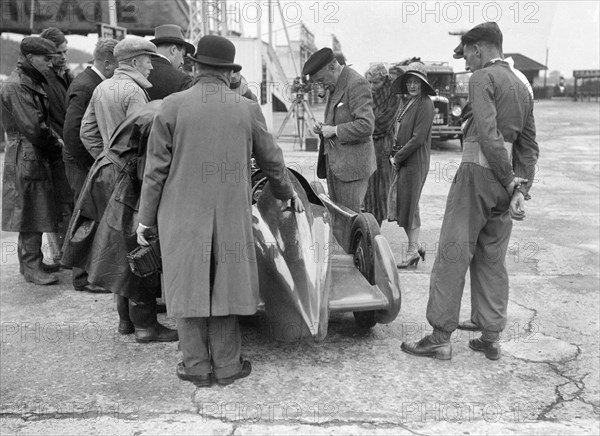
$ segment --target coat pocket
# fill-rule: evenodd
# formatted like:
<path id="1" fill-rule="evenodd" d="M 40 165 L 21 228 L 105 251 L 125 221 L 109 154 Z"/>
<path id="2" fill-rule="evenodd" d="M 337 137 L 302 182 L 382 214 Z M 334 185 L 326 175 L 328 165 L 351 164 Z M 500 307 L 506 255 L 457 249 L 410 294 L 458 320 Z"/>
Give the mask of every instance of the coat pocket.
<path id="1" fill-rule="evenodd" d="M 49 179 L 49 165 L 47 161 L 40 157 L 32 150 L 23 150 L 21 161 L 19 168 L 22 180 L 39 181 L 44 181 Z"/>

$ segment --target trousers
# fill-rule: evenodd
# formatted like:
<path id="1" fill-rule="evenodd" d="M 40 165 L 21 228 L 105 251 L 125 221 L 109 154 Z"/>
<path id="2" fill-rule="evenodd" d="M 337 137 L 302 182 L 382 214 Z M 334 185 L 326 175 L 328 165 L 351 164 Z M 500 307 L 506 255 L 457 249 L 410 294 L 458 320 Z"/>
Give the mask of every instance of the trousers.
<path id="1" fill-rule="evenodd" d="M 177 318 L 177 326 L 179 337 L 179 343 L 183 356 L 183 362 L 187 373 L 191 375 L 207 375 L 212 372 L 216 378 L 223 378 L 232 376 L 241 371 L 242 365 L 240 361 L 241 349 L 241 335 L 237 315 L 228 316 L 193 318 Z"/>
<path id="2" fill-rule="evenodd" d="M 505 258 L 512 228 L 512 220 L 508 211 L 510 199 L 506 190 L 497 180 L 490 169 L 474 163 L 463 162 L 459 167 L 449 192 L 441 230 L 438 250 L 431 274 L 427 315 L 427 320 L 435 329 L 450 333 L 457 328 L 466 273 L 470 269 L 471 291 L 472 321 L 482 327 L 484 339 L 497 342 L 500 332 L 505 328 L 506 322 L 509 289 L 509 282 L 505 262 Z"/>
<path id="3" fill-rule="evenodd" d="M 369 185 L 369 177 L 361 179 L 346 182 L 336 177 L 329 168 L 327 171 L 327 183 L 329 195 L 331 200 L 348 208 L 359 214 Z M 329 162 L 328 157 L 327 155 L 327 162 Z"/>

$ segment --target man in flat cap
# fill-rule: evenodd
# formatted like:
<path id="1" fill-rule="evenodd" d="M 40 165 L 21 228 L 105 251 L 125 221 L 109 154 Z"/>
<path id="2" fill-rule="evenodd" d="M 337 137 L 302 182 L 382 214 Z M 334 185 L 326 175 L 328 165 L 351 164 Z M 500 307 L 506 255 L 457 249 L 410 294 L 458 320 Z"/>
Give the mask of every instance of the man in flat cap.
<path id="1" fill-rule="evenodd" d="M 96 87 L 82 121 L 80 134 L 83 143 L 94 159 L 107 147 L 112 134 L 120 123 L 128 116 L 150 101 L 146 89 L 153 85 L 146 79 L 153 68 L 150 56 L 156 56 L 156 46 L 146 39 L 135 36 L 128 36 L 117 44 L 114 49 L 114 55 L 119 64 L 112 77 Z"/>
<path id="2" fill-rule="evenodd" d="M 121 122 L 133 115 L 150 102 L 146 89 L 153 85 L 146 79 L 152 69 L 151 56 L 156 56 L 156 46 L 143 38 L 130 35 L 115 45 L 113 53 L 119 64 L 112 77 L 99 84 L 95 89 L 81 123 L 81 141 L 95 159 L 102 153 L 107 153 L 111 137 Z M 123 289 L 108 289 L 117 295 L 117 310 L 119 317 L 118 333 L 125 334 L 135 333 L 136 342 L 144 343 L 157 341 L 162 342 L 176 341 L 178 338 L 176 330 L 169 329 L 157 321 L 156 297 L 160 295 L 159 287 L 145 289 L 138 281 L 138 285 Z M 112 271 L 95 271 L 87 270 L 91 272 L 88 278 L 89 282 L 95 285 L 107 287 L 104 281 L 104 275 L 109 275 Z M 111 197 L 112 191 L 106 193 L 106 198 Z"/>
<path id="3" fill-rule="evenodd" d="M 482 330 L 481 337 L 469 341 L 470 349 L 484 353 L 488 359 L 497 360 L 501 354 L 499 340 L 506 323 L 509 287 L 505 258 L 511 233 L 513 220 L 520 221 L 525 218 L 524 204 L 534 179 L 534 172 L 539 153 L 533 114 L 533 98 L 508 64 L 501 57 L 501 33 L 497 26 L 480 25 L 463 35 L 461 42 L 467 69 L 473 72 L 469 82 L 470 117 L 463 122 L 464 146 L 463 157 L 450 190 L 440 236 L 439 247 L 431 276 L 427 318 L 434 332 L 417 342 L 402 343 L 402 349 L 410 354 L 448 360 L 453 355 L 449 337 L 457 327 L 470 330 Z M 471 284 L 471 320 L 459 324 L 459 314 L 466 273 L 469 268 Z"/>
<path id="4" fill-rule="evenodd" d="M 332 200 L 358 213 L 367 190 L 370 175 L 376 170 L 376 160 L 372 138 L 375 123 L 369 82 L 358 73 L 347 66 L 341 66 L 330 48 L 324 48 L 314 53 L 304 64 L 302 74 L 310 76 L 311 81 L 323 87 L 328 93 L 324 123 L 314 127 L 314 131 L 322 137 L 320 155 L 324 155 L 327 181 L 329 193 Z"/>
<path id="5" fill-rule="evenodd" d="M 154 121 L 150 135 L 139 209 L 138 243 L 146 246 L 148 233 L 157 230 L 160 237 L 167 309 L 170 315 L 176 318 L 183 360 L 176 368 L 177 377 L 202 388 L 213 384 L 226 385 L 251 374 L 251 362 L 241 359 L 241 335 L 237 316 L 255 314 L 258 303 L 258 272 L 254 255 L 230 256 L 233 247 L 253 247 L 251 204 L 247 177 L 237 177 L 249 172 L 251 154 L 270 180 L 269 185 L 275 197 L 291 205 L 296 213 L 304 209 L 294 190 L 286 169 L 282 151 L 268 131 L 259 104 L 243 97 L 229 88 L 232 74 L 242 69 L 235 61 L 235 47 L 231 41 L 219 35 L 206 35 L 200 39 L 193 60 L 196 64 L 197 75 L 192 88 L 166 97 Z M 209 167 L 221 168 L 216 172 L 208 171 Z"/>
<path id="6" fill-rule="evenodd" d="M 41 285 L 48 285 L 58 282 L 58 277 L 45 271 L 43 267 L 42 240 L 42 233 L 57 232 L 61 217 L 60 197 L 55 190 L 53 166 L 62 164 L 61 148 L 57 134 L 50 128 L 48 96 L 46 90 L 47 81 L 45 75 L 52 65 L 52 57 L 57 55 L 56 47 L 52 41 L 38 37 L 24 37 L 20 44 L 20 50 L 17 66 L 7 80 L 3 82 L 0 93 L 2 122 L 9 139 L 5 154 L 3 185 L 2 230 L 19 233 L 17 252 L 21 271 L 26 281 Z"/>
<path id="7" fill-rule="evenodd" d="M 47 81 L 46 89 L 49 102 L 49 114 L 50 126 L 60 139 L 62 145 L 63 135 L 63 128 L 66 112 L 66 92 L 74 78 L 67 66 L 67 55 L 68 51 L 67 40 L 62 31 L 54 27 L 50 27 L 42 31 L 40 36 L 53 42 L 57 48 L 57 55 L 52 57 L 52 66 L 45 74 Z M 69 219 L 73 209 L 72 193 L 65 174 L 66 170 L 62 160 L 52 167 L 55 183 L 55 189 L 61 209 L 62 218 L 59 225 L 59 232 L 47 234 L 49 256 L 53 263 L 44 267 L 55 271 L 58 270 L 60 265 L 61 249 Z"/>
<path id="8" fill-rule="evenodd" d="M 171 94 L 177 92 L 184 90 L 190 87 L 192 80 L 191 76 L 183 72 L 182 68 L 186 54 L 193 55 L 195 47 L 184 39 L 183 32 L 179 26 L 172 24 L 167 24 L 156 27 L 155 31 L 155 38 L 150 41 L 157 46 L 157 56 L 152 56 L 152 63 L 153 69 L 147 79 L 153 86 L 147 90 L 151 100 L 162 99 Z"/>

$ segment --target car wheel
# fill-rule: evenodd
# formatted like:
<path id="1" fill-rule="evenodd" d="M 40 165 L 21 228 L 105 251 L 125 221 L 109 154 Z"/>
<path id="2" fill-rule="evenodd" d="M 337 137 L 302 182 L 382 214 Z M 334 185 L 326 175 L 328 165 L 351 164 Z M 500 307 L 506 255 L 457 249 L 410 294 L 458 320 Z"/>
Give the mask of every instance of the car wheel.
<path id="1" fill-rule="evenodd" d="M 356 218 L 353 223 L 351 234 L 351 247 L 350 254 L 353 254 L 353 259 L 355 265 L 370 284 L 375 284 L 374 269 L 374 252 L 373 243 L 375 236 L 380 234 L 379 226 L 373 215 L 369 213 L 361 213 Z M 354 312 L 354 317 L 358 325 L 363 328 L 371 328 L 376 324 L 375 315 L 376 311 L 361 311 L 359 312 Z"/>

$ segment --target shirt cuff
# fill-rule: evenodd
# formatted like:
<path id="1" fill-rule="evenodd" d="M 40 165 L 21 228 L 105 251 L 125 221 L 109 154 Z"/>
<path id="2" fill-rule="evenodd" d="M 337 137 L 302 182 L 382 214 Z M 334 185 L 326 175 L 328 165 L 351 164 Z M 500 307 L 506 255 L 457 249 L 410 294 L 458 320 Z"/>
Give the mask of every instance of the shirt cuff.
<path id="1" fill-rule="evenodd" d="M 141 223 L 139 223 L 139 226 L 145 229 L 148 229 L 152 226 L 147 226 Z"/>

